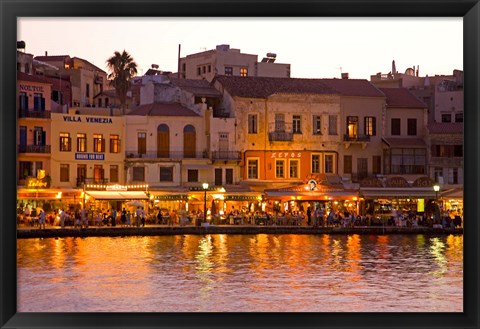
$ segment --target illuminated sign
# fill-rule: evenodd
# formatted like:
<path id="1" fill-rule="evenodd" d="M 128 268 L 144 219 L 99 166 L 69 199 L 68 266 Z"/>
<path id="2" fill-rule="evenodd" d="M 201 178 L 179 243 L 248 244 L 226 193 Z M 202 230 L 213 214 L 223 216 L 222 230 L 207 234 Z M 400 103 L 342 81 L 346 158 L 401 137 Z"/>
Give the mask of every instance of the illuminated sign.
<path id="1" fill-rule="evenodd" d="M 102 153 L 75 153 L 75 160 L 105 160 L 105 155 Z"/>
<path id="2" fill-rule="evenodd" d="M 113 123 L 112 118 L 89 117 L 88 117 L 86 117 L 85 120 L 85 122 L 90 123 Z M 64 122 L 83 122 L 82 117 L 78 116 L 63 116 Z"/>
<path id="3" fill-rule="evenodd" d="M 308 181 L 308 187 L 310 191 L 315 191 L 317 186 L 317 184 L 316 180 L 312 179 Z"/>
<path id="4" fill-rule="evenodd" d="M 108 190 L 113 191 L 126 191 L 128 190 L 127 186 L 117 185 L 110 185 L 106 186 L 106 188 L 107 191 L 110 191 Z"/>
<path id="5" fill-rule="evenodd" d="M 26 187 L 29 188 L 46 188 L 48 187 L 48 183 L 46 180 L 30 177 L 26 179 Z"/>
<path id="6" fill-rule="evenodd" d="M 418 199 L 417 202 L 417 212 L 424 212 L 425 210 L 425 200 L 423 199 Z"/>

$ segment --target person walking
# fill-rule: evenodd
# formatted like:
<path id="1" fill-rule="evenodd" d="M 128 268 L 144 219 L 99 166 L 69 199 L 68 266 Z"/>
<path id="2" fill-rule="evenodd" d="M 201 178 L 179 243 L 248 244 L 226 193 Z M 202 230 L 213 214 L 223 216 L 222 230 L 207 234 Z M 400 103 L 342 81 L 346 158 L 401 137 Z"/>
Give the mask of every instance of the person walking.
<path id="1" fill-rule="evenodd" d="M 43 209 L 40 211 L 39 218 L 39 229 L 42 229 L 42 226 L 44 230 L 45 229 L 46 217 L 46 215 Z"/>
<path id="2" fill-rule="evenodd" d="M 141 216 L 141 223 L 142 227 L 145 227 L 145 221 L 146 221 L 144 208 L 142 206 L 140 214 Z"/>
<path id="3" fill-rule="evenodd" d="M 126 211 L 124 207 L 121 213 L 121 224 L 123 228 L 126 224 Z"/>
<path id="4" fill-rule="evenodd" d="M 140 207 L 137 207 L 136 212 L 135 226 L 138 227 L 140 226 L 141 211 Z"/>
<path id="5" fill-rule="evenodd" d="M 129 210 L 126 214 L 126 226 L 129 227 L 131 226 L 131 213 Z"/>
<path id="6" fill-rule="evenodd" d="M 85 208 L 84 207 L 81 211 L 81 219 L 82 221 L 81 226 L 82 228 L 84 224 L 86 229 L 87 227 L 88 229 L 88 222 L 87 213 Z"/>
<path id="7" fill-rule="evenodd" d="M 63 230 L 65 227 L 65 213 L 63 209 L 61 209 L 60 212 L 60 225 Z"/>
<path id="8" fill-rule="evenodd" d="M 115 227 L 116 225 L 116 221 L 117 213 L 116 209 L 113 209 L 112 214 L 112 227 Z"/>

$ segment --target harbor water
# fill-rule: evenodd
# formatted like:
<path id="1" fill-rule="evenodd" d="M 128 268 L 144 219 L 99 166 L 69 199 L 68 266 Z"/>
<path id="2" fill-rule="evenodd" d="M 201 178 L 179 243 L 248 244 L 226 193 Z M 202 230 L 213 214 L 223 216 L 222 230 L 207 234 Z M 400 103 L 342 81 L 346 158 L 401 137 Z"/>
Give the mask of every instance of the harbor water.
<path id="1" fill-rule="evenodd" d="M 282 234 L 231 235 L 223 234 L 205 235 L 175 235 L 165 236 L 32 238 L 17 240 L 17 308 L 19 312 L 463 312 L 463 235 L 428 235 L 418 234 L 358 235 L 322 234 L 316 235 Z"/>

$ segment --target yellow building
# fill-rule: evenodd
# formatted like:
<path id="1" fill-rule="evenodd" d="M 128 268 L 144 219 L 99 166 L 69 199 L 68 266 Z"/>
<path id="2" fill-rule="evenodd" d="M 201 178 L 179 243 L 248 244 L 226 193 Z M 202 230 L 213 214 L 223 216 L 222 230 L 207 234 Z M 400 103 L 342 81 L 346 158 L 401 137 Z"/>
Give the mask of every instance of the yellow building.
<path id="1" fill-rule="evenodd" d="M 51 118 L 52 152 L 53 156 L 51 162 L 52 179 L 51 183 L 53 187 L 64 188 L 83 188 L 83 184 L 124 184 L 124 141 L 125 121 L 123 116 L 111 116 L 98 109 L 70 109 L 68 113 L 52 113 Z"/>

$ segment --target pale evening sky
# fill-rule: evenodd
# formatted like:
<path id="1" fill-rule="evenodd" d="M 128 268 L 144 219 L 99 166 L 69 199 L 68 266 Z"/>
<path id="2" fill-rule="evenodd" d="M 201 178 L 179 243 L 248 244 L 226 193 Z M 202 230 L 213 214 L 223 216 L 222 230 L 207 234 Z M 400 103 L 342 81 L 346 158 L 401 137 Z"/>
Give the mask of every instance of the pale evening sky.
<path id="1" fill-rule="evenodd" d="M 206 50 L 215 49 L 216 45 L 228 44 L 244 53 L 258 55 L 259 62 L 269 51 L 277 54 L 277 63 L 291 63 L 291 76 L 297 78 L 340 78 L 341 72 L 348 72 L 350 78 L 370 80 L 370 76 L 379 72 L 386 73 L 391 71 L 392 60 L 395 60 L 397 70 L 402 73 L 409 67 L 419 66 L 420 76 L 440 74 L 450 75 L 456 69 L 463 70 L 463 21 L 462 17 L 444 18 L 228 18 L 176 18 L 172 17 L 140 18 L 42 18 L 22 17 L 18 19 L 18 39 L 26 42 L 26 52 L 35 56 L 52 55 L 66 55 L 85 59 L 107 72 L 106 61 L 116 50 L 129 52 L 138 65 L 138 72 L 141 76 L 153 64 L 158 64 L 160 70 L 177 72 L 178 47 L 181 43 L 181 57 Z"/>

